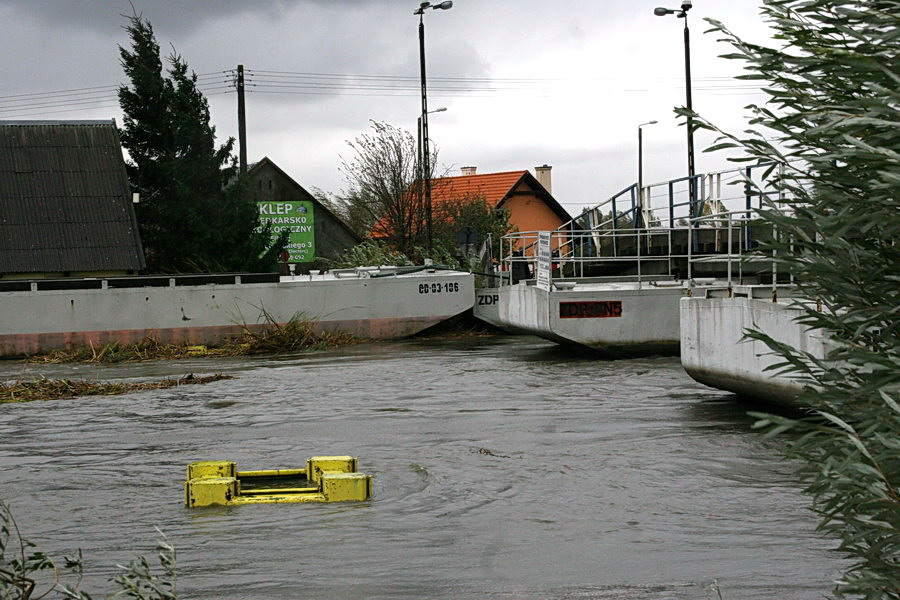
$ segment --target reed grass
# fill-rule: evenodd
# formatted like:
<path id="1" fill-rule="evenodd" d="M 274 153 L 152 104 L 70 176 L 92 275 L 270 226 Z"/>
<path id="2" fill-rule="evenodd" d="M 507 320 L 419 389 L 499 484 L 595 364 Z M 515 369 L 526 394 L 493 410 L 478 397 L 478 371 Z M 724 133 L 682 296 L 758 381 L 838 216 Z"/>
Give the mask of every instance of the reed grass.
<path id="1" fill-rule="evenodd" d="M 264 311 L 266 322 L 265 327 L 255 332 L 245 325 L 240 337 L 225 345 L 223 349 L 234 355 L 273 354 L 325 349 L 357 343 L 359 339 L 347 333 L 337 332 L 317 331 L 315 322 L 297 315 L 285 323 L 280 324 Z"/>

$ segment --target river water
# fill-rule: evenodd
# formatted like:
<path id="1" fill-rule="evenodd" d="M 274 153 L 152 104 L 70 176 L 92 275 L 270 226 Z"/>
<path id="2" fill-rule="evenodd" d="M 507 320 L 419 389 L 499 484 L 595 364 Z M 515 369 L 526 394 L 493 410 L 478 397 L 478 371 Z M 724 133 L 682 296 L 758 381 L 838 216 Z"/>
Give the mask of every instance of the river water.
<path id="1" fill-rule="evenodd" d="M 25 535 L 56 557 L 83 548 L 88 571 L 84 587 L 98 598 L 114 588 L 106 580 L 137 553 L 153 558 L 157 526 L 178 549 L 179 589 L 183 598 L 710 599 L 740 599 L 811 599 L 824 597 L 841 566 L 831 541 L 820 538 L 790 464 L 779 457 L 777 441 L 763 440 L 733 396 L 695 384 L 670 356 L 605 362 L 533 337 L 497 336 L 365 344 L 323 353 L 287 357 L 201 360 L 106 366 L 27 366 L 0 362 L 0 378 L 82 376 L 104 380 L 224 373 L 237 377 L 210 384 L 105 397 L 0 406 L 0 500 L 7 501 Z M 196 460 L 236 460 L 239 469 L 302 467 L 309 455 L 358 455 L 361 471 L 374 475 L 375 498 L 365 503 L 264 505 L 187 509 L 182 504 L 185 465 Z"/>

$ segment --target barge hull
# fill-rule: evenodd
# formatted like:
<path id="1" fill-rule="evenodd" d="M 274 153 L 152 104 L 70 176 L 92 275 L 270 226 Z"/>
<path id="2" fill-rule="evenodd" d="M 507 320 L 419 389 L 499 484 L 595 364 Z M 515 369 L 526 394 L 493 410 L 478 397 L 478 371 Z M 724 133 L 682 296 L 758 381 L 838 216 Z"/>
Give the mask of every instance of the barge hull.
<path id="1" fill-rule="evenodd" d="M 6 358 L 92 345 L 99 348 L 111 342 L 134 343 L 150 335 L 162 343 L 217 345 L 247 328 L 257 330 L 272 322 L 282 324 L 296 317 L 308 319 L 321 331 L 344 332 L 365 339 L 394 339 L 407 337 L 471 308 L 474 302 L 474 283 L 472 274 L 454 271 L 385 277 L 333 278 L 287 277 L 279 282 L 156 286 L 124 288 L 30 290 L 0 293 L 0 357 Z"/>
<path id="2" fill-rule="evenodd" d="M 681 360 L 683 368 L 695 380 L 711 387 L 731 392 L 750 399 L 787 406 L 796 406 L 796 398 L 803 388 L 802 381 L 771 368 L 784 360 L 761 341 L 743 338 L 746 329 L 758 330 L 801 351 L 820 357 L 826 356 L 827 343 L 824 338 L 795 320 L 802 315 L 801 309 L 768 299 L 754 298 L 751 290 L 746 297 L 698 297 L 682 298 L 680 306 L 682 335 L 681 342 Z"/>
<path id="3" fill-rule="evenodd" d="M 564 344 L 584 346 L 611 358 L 678 353 L 680 341 L 678 303 L 680 297 L 685 293 L 682 287 L 656 287 L 646 284 L 639 288 L 634 283 L 578 284 L 569 289 L 553 289 L 549 292 L 534 285 L 520 284 L 501 287 L 499 294 L 499 320 L 506 326 Z"/>

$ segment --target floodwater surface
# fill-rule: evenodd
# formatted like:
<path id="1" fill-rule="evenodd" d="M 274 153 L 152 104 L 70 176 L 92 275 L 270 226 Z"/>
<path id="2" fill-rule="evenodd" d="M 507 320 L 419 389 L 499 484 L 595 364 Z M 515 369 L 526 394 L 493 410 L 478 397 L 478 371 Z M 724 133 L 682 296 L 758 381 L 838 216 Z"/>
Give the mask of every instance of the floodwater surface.
<path id="1" fill-rule="evenodd" d="M 446 340 L 430 338 L 360 345 L 329 352 L 288 357 L 201 360 L 106 366 L 27 366 L 0 362 L 0 378 L 83 377 L 111 380 L 222 373 L 237 377 L 215 383 L 107 397 L 0 405 L 0 499 L 8 503 L 24 535 L 56 557 L 83 549 L 88 572 L 83 587 L 97 598 L 111 591 L 115 567 L 142 553 L 153 562 L 157 526 L 178 549 L 178 588 L 183 598 L 283 598 L 716 599 L 734 600 L 823 598 L 842 567 L 830 541 L 814 531 L 816 520 L 792 473 L 794 466 L 779 457 L 779 440 L 763 440 L 735 397 L 694 383 L 671 356 L 608 362 L 531 337 L 500 336 Z M 359 456 L 360 470 L 374 476 L 374 499 L 361 503 L 184 508 L 182 487 L 186 464 L 199 460 L 234 460 L 242 470 L 304 466 L 309 455 Z"/>

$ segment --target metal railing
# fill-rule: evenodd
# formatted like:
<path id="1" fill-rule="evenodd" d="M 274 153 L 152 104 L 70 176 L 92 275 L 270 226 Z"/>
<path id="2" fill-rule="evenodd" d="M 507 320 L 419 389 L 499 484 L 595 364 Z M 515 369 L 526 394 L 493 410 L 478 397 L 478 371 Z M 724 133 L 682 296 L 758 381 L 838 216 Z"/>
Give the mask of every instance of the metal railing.
<path id="1" fill-rule="evenodd" d="M 692 227 L 570 231 L 550 231 L 551 247 L 553 251 L 551 278 L 577 278 L 628 277 L 639 282 L 662 279 L 689 279 L 695 276 L 698 263 L 723 264 L 729 278 L 733 276 L 732 265 L 746 250 L 748 236 L 756 221 L 744 218 L 742 213 L 702 217 L 708 225 L 697 229 Z M 502 285 L 508 285 L 534 276 L 537 258 L 518 249 L 530 246 L 536 242 L 539 232 L 522 232 L 504 236 L 501 263 Z"/>
<path id="2" fill-rule="evenodd" d="M 555 276 L 572 277 L 601 276 L 605 273 L 635 277 L 639 282 L 649 277 L 692 278 L 700 263 L 724 263 L 726 278 L 734 278 L 733 265 L 740 264 L 738 257 L 754 250 L 756 229 L 759 225 L 756 212 L 768 200 L 783 200 L 781 194 L 768 185 L 766 176 L 779 166 L 772 163 L 686 177 L 649 185 L 640 190 L 633 184 L 550 233 Z M 500 262 L 503 285 L 533 277 L 538 231 L 509 233 L 501 239 Z M 743 278 L 743 269 L 738 267 L 737 277 Z M 628 209 L 619 210 L 624 201 Z M 690 194 L 690 185 L 698 193 Z"/>
<path id="3" fill-rule="evenodd" d="M 775 199 L 778 193 L 767 184 L 768 174 L 773 168 L 780 168 L 774 162 L 674 179 L 662 182 L 647 184 L 639 192 L 635 183 L 591 208 L 586 209 L 577 217 L 562 225 L 559 229 L 585 230 L 630 228 L 636 225 L 643 227 L 675 227 L 690 219 L 707 214 L 742 209 L 751 210 L 760 208 L 765 199 Z M 642 214 L 640 220 L 635 218 L 640 204 Z M 691 186 L 695 192 L 692 197 Z"/>
<path id="4" fill-rule="evenodd" d="M 762 272 L 768 271 L 773 296 L 779 285 L 778 254 L 774 251 L 768 253 L 762 252 L 743 243 L 732 244 L 731 234 L 735 229 L 752 233 L 752 229 L 759 220 L 754 210 L 749 212 L 741 210 L 701 216 L 691 219 L 689 231 L 692 233 L 711 228 L 719 228 L 728 232 L 727 248 L 731 249 L 736 247 L 737 250 L 714 256 L 689 256 L 689 280 L 694 265 L 715 260 L 724 262 L 726 266 L 723 283 L 729 288 L 733 286 L 737 277 L 737 283 L 742 283 L 744 267 L 750 264 L 768 265 L 768 268 L 756 269 L 757 277 Z M 794 282 L 792 274 L 787 274 L 786 283 L 790 286 Z M 777 239 L 780 234 L 776 226 L 772 232 L 772 237 Z M 793 252 L 794 244 L 790 243 L 788 252 Z M 758 283 L 764 283 L 760 277 Z M 689 243 L 689 248 L 694 246 Z"/>

